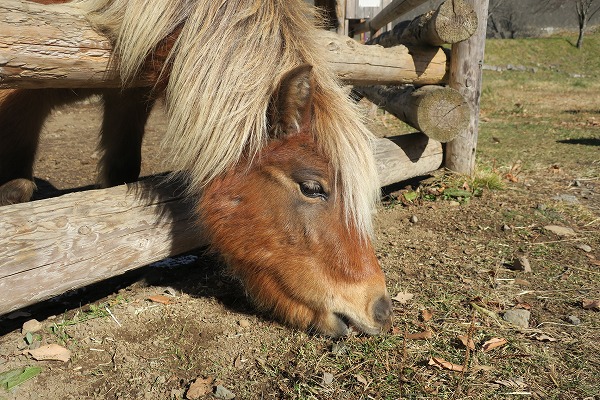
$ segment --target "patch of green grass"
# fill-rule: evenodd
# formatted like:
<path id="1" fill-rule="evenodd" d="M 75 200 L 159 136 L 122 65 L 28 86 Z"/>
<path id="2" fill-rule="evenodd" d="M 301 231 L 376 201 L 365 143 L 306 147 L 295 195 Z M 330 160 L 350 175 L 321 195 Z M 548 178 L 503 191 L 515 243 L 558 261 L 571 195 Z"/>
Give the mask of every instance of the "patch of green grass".
<path id="1" fill-rule="evenodd" d="M 79 324 L 92 319 L 103 318 L 109 316 L 109 314 L 105 307 L 108 307 L 108 303 L 103 303 L 99 305 L 90 304 L 87 310 L 84 311 L 80 310 L 76 311 L 72 317 L 68 318 L 64 315 L 62 321 L 53 323 L 50 328 L 51 333 L 57 337 L 60 343 L 66 344 L 69 341 L 70 337 L 66 331 L 67 327 Z"/>
<path id="2" fill-rule="evenodd" d="M 586 35 L 582 49 L 577 49 L 573 44 L 576 38 L 575 34 L 562 34 L 551 37 L 539 38 L 527 38 L 507 40 L 486 39 L 485 60 L 486 64 L 504 66 L 510 64 L 536 68 L 540 71 L 557 71 L 567 74 L 580 74 L 589 77 L 597 77 L 600 70 L 600 54 L 595 50 L 600 47 L 600 32 L 596 31 Z"/>

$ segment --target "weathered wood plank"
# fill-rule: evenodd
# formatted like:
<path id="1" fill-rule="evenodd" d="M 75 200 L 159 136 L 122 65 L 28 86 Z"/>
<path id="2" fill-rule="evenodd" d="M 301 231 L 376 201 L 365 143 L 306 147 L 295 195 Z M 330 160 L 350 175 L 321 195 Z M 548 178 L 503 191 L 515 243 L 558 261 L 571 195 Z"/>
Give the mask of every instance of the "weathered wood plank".
<path id="1" fill-rule="evenodd" d="M 175 185 L 161 185 L 155 180 L 147 180 L 136 183 L 105 189 L 74 193 L 54 198 L 0 208 L 0 315 L 60 294 L 68 290 L 88 285 L 168 257 L 197 248 L 205 243 L 191 216 L 191 201 L 178 194 Z M 420 134 L 390 139 L 376 139 L 375 155 L 382 186 L 428 173 L 438 168 L 442 161 L 441 144 Z"/>
<path id="2" fill-rule="evenodd" d="M 156 190 L 157 181 L 149 180 L 101 190 L 94 190 L 69 194 L 56 198 L 9 206 L 0 208 L 0 313 L 8 312 L 26 305 L 114 276 L 155 261 L 199 247 L 204 242 L 190 219 L 191 211 L 190 201 L 184 201 L 181 195 L 174 194 L 172 186 L 161 186 Z"/>

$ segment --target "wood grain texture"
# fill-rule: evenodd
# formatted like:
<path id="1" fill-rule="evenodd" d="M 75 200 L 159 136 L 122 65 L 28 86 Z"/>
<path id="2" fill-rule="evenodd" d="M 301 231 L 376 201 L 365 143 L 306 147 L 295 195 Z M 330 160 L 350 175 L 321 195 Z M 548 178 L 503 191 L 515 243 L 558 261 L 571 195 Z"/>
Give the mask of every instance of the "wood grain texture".
<path id="1" fill-rule="evenodd" d="M 170 186 L 157 186 L 157 181 L 149 180 L 106 189 L 73 193 L 54 198 L 0 208 L 0 314 L 58 295 L 68 290 L 81 287 L 125 272 L 161 259 L 199 247 L 203 241 L 191 218 L 191 205 Z"/>
<path id="2" fill-rule="evenodd" d="M 447 57 L 443 49 L 430 47 L 416 47 L 409 49 L 403 46 L 386 49 L 380 46 L 363 45 L 350 38 L 346 38 L 331 32 L 324 32 L 322 39 L 324 45 L 328 52 L 327 58 L 333 69 L 343 81 L 349 84 L 357 85 L 390 84 L 398 85 L 403 84 L 413 84 L 420 85 L 444 83 L 447 79 Z"/>
<path id="3" fill-rule="evenodd" d="M 449 86 L 459 91 L 467 101 L 473 111 L 467 128 L 462 131 L 457 138 L 447 144 L 445 162 L 445 167 L 456 172 L 470 175 L 474 173 L 475 167 L 475 154 L 477 143 L 479 119 L 479 105 L 482 83 L 482 72 L 485 44 L 488 8 L 489 0 L 465 0 L 473 6 L 478 18 L 478 27 L 476 33 L 467 40 L 453 45 L 451 52 L 450 77 Z"/>
<path id="4" fill-rule="evenodd" d="M 0 315 L 60 294 L 68 290 L 85 286 L 171 256 L 192 250 L 206 244 L 192 217 L 192 203 L 179 194 L 176 185 L 159 185 L 157 180 L 147 180 L 136 183 L 109 188 L 68 194 L 59 197 L 4 207 L 0 207 Z M 382 185 L 387 185 L 428 173 L 438 168 L 442 161 L 442 145 L 421 134 L 415 134 L 389 139 L 376 139 L 374 152 Z"/>
<path id="5" fill-rule="evenodd" d="M 86 19 L 74 8 L 67 5 L 46 6 L 12 0 L 4 0 L 0 5 L 0 88 L 83 88 L 118 87 L 123 84 L 112 67 L 110 42 L 90 27 Z M 327 51 L 327 59 L 343 81 L 349 84 L 401 84 L 405 83 L 426 84 L 439 83 L 446 78 L 447 58 L 443 51 L 436 49 L 408 49 L 401 47 L 387 50 L 376 46 L 364 46 L 349 38 L 322 30 L 323 36 L 318 38 Z M 152 86 L 152 81 L 142 77 L 128 84 L 132 86 Z"/>
<path id="6" fill-rule="evenodd" d="M 367 87 L 355 87 L 354 89 L 371 101 L 429 137 L 440 142 L 445 143 L 453 139 L 468 126 L 471 112 L 468 104 L 459 92 L 451 88 L 438 86 L 425 86 L 418 88 L 411 86 L 404 87 L 384 86 L 369 86 Z"/>
<path id="7" fill-rule="evenodd" d="M 50 6 L 13 0 L 3 0 L 0 4 L 0 88 L 21 87 L 25 88 L 64 87 L 117 87 L 121 85 L 119 77 L 110 67 L 111 44 L 105 37 L 95 32 L 90 26 L 79 10 L 69 5 L 58 5 Z"/>
<path id="8" fill-rule="evenodd" d="M 399 44 L 406 45 L 419 45 L 440 46 L 446 44 L 453 44 L 467 39 L 475 33 L 477 26 L 477 16 L 471 5 L 462 0 L 447 0 L 436 9 L 415 18 L 406 26 L 402 24 L 397 24 L 391 31 L 385 32 L 371 39 L 367 44 L 378 44 L 384 47 L 391 47 Z"/>
<path id="9" fill-rule="evenodd" d="M 443 159 L 443 152 L 441 143 L 429 138 L 425 135 L 421 133 L 417 133 L 382 139 L 377 139 L 375 147 L 375 155 L 377 162 L 377 167 L 381 185 L 385 186 L 415 177 L 425 175 L 434 171 L 441 166 Z"/>

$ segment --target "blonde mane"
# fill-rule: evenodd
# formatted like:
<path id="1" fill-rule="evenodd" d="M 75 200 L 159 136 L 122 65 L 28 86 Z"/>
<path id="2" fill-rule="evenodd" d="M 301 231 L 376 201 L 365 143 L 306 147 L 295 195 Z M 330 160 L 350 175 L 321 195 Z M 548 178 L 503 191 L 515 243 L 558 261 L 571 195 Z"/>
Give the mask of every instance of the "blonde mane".
<path id="1" fill-rule="evenodd" d="M 182 29 L 168 58 L 171 70 L 166 93 L 167 114 L 169 119 L 166 141 L 171 153 L 166 157 L 174 162 L 173 168 L 187 171 L 192 188 L 200 189 L 208 182 L 236 164 L 244 154 L 258 155 L 268 138 L 267 113 L 270 99 L 280 77 L 289 70 L 303 64 L 312 64 L 315 83 L 313 129 L 316 141 L 336 170 L 340 180 L 347 221 L 365 235 L 372 234 L 372 213 L 378 197 L 379 184 L 371 147 L 371 133 L 365 128 L 355 107 L 349 100 L 324 60 L 323 51 L 316 42 L 318 18 L 313 8 L 302 0 L 163 0 L 79 0 L 76 4 L 83 8 L 92 22 L 114 40 L 119 71 L 126 82 L 133 78 L 162 39 L 177 29 Z"/>

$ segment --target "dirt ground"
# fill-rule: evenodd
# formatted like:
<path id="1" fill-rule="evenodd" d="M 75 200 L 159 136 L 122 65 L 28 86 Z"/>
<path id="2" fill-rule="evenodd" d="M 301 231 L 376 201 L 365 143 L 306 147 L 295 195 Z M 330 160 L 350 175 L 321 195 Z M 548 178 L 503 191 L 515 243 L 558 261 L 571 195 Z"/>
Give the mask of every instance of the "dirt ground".
<path id="1" fill-rule="evenodd" d="M 591 138 L 590 143 L 558 144 L 556 160 L 523 170 L 511 163 L 490 167 L 506 187 L 500 190 L 481 189 L 472 197 L 440 195 L 440 188 L 472 189 L 474 182 L 446 175 L 403 184 L 390 190 L 396 193 L 385 199 L 376 216 L 376 251 L 388 279 L 388 290 L 399 300 L 394 302 L 394 331 L 377 338 L 351 337 L 335 341 L 288 328 L 255 311 L 236 282 L 229 278 L 218 261 L 200 251 L 145 268 L 0 318 L 0 373 L 24 366 L 42 367 L 38 375 L 8 391 L 0 389 L 0 399 L 171 399 L 192 398 L 321 398 L 325 399 L 392 398 L 504 398 L 510 393 L 512 397 L 600 399 L 592 388 L 600 388 L 600 322 L 598 306 L 585 307 L 584 301 L 599 300 L 600 248 L 600 156 L 578 159 L 581 147 L 600 149 L 597 125 L 581 137 Z M 55 113 L 45 128 L 35 171 L 42 194 L 94 184 L 97 155 L 95 144 L 100 119 L 94 99 Z M 162 171 L 159 140 L 165 124 L 160 112 L 154 112 L 144 144 L 142 176 Z M 37 361 L 22 352 L 45 344 L 60 344 L 71 351 L 69 361 Z M 507 324 L 501 317 L 507 310 L 528 310 L 531 314 L 527 327 L 518 328 Z M 430 365 L 434 356 L 469 368 L 467 375 Z M 505 153 L 516 152 L 504 138 L 481 136 L 483 149 L 504 146 Z M 480 345 L 494 337 L 507 339 L 508 343 L 486 353 Z M 28 337 L 20 327 L 33 318 L 41 322 L 41 329 Z M 573 234 L 559 236 L 543 227 L 551 224 L 574 229 Z M 521 256 L 529 262 L 532 272 L 514 270 L 515 259 Z M 428 340 L 404 340 L 404 333 L 430 332 Z M 468 352 L 457 341 L 458 335 L 467 335 L 476 345 Z M 373 116 L 377 130 L 385 127 L 387 117 Z M 202 378 L 208 393 L 195 397 L 189 385 L 203 393 Z M 407 195 L 420 186 L 418 199 Z"/>

